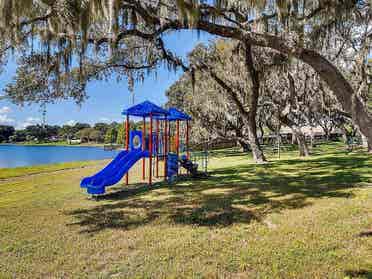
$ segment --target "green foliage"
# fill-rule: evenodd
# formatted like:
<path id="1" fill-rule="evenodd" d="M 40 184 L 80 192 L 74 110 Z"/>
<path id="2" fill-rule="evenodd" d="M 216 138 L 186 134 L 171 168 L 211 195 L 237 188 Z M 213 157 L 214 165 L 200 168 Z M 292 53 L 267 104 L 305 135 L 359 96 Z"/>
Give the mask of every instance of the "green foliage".
<path id="1" fill-rule="evenodd" d="M 126 128 L 124 123 L 122 123 L 116 125 L 116 143 L 119 144 L 125 144 L 126 134 Z M 142 130 L 142 121 L 138 122 L 130 121 L 129 128 L 131 130 Z"/>
<path id="2" fill-rule="evenodd" d="M 59 135 L 62 139 L 67 140 L 72 139 L 77 131 L 76 126 L 64 125 L 59 129 Z"/>
<path id="3" fill-rule="evenodd" d="M 31 125 L 22 130 L 16 130 L 11 126 L 0 126 L 0 141 L 17 143 L 18 142 L 30 142 L 42 144 L 42 143 L 46 144 L 49 142 L 53 142 L 57 145 L 57 141 L 67 141 L 72 139 L 79 138 L 84 142 L 88 142 L 92 141 L 98 143 L 103 143 L 108 133 L 112 133 L 113 140 L 116 141 L 116 136 L 118 123 L 114 122 L 110 124 L 100 123 L 94 124 L 92 128 L 88 123 L 77 123 L 73 125 L 65 125 L 61 126 L 55 125 Z"/>
<path id="4" fill-rule="evenodd" d="M 85 123 L 76 123 L 73 127 L 75 131 L 76 132 L 85 128 L 90 128 L 91 126 L 89 124 Z"/>
<path id="5" fill-rule="evenodd" d="M 123 144 L 125 143 L 125 139 L 126 135 L 124 124 L 119 124 L 117 132 L 117 136 L 116 143 L 119 144 Z"/>
<path id="6" fill-rule="evenodd" d="M 81 142 L 87 142 L 89 143 L 91 141 L 98 142 L 102 142 L 103 140 L 103 136 L 102 132 L 93 128 L 83 128 L 76 133 L 76 137 L 77 136 L 80 138 Z"/>
<path id="7" fill-rule="evenodd" d="M 62 138 L 66 140 L 76 138 L 81 138 L 82 133 L 80 131 L 87 129 L 84 131 L 88 131 L 83 133 L 84 135 L 85 140 L 87 140 L 89 138 L 89 131 L 91 131 L 91 127 L 89 124 L 85 123 L 76 123 L 76 124 L 72 126 L 70 125 L 64 125 L 60 128 L 59 133 L 59 134 Z"/>
<path id="8" fill-rule="evenodd" d="M 26 141 L 27 134 L 26 130 L 16 130 L 13 136 L 11 136 L 9 140 L 12 142 L 21 142 Z"/>
<path id="9" fill-rule="evenodd" d="M 100 131 L 102 134 L 106 134 L 106 131 L 109 129 L 110 125 L 106 123 L 97 123 L 95 124 L 94 124 L 93 128 L 96 130 Z"/>
<path id="10" fill-rule="evenodd" d="M 106 131 L 105 138 L 104 142 L 107 143 L 116 143 L 117 141 L 118 132 L 116 128 L 116 127 L 114 128 L 110 128 Z"/>
<path id="11" fill-rule="evenodd" d="M 14 127 L 5 125 L 0 125 L 0 143 L 9 141 L 9 138 L 13 136 L 15 132 L 15 131 Z"/>
<path id="12" fill-rule="evenodd" d="M 249 112 L 256 104 L 252 104 L 252 95 L 251 74 L 244 63 L 245 55 L 244 47 L 237 43 L 229 40 L 218 39 L 210 41 L 208 45 L 200 44 L 196 46 L 188 56 L 190 63 L 195 70 L 193 75 L 186 73 L 169 88 L 166 92 L 168 99 L 167 106 L 174 106 L 180 108 L 192 116 L 193 121 L 191 126 L 192 138 L 195 142 L 205 141 L 210 139 L 221 138 L 241 141 L 247 138 L 247 116 Z M 282 63 L 284 59 L 276 59 L 275 53 L 253 49 L 254 63 L 254 67 L 259 71 L 262 83 L 264 83 L 263 73 L 269 70 L 269 66 Z"/>
<path id="13" fill-rule="evenodd" d="M 92 128 L 89 134 L 89 139 L 95 142 L 102 142 L 103 140 L 103 136 L 102 132 L 93 128 L 93 130 Z"/>
<path id="14" fill-rule="evenodd" d="M 0 26 L 3 40 L 0 44 L 1 57 L 5 61 L 8 56 L 12 55 L 11 49 L 19 55 L 19 65 L 15 78 L 6 88 L 6 96 L 16 103 L 39 102 L 52 102 L 59 99 L 71 98 L 80 103 L 86 99 L 85 87 L 91 80 L 106 80 L 114 74 L 119 80 L 126 78 L 129 87 L 133 88 L 133 83 L 143 81 L 145 75 L 154 70 L 161 61 L 165 61 L 169 69 L 175 70 L 181 65 L 180 60 L 171 50 L 164 47 L 162 37 L 165 33 L 176 32 L 185 28 L 208 32 L 226 38 L 249 31 L 269 34 L 311 49 L 334 48 L 334 40 L 331 36 L 349 24 L 360 25 L 363 19 L 357 21 L 358 15 L 364 17 L 370 13 L 370 6 L 367 1 L 358 2 L 352 1 L 291 1 L 287 0 L 273 1 L 239 1 L 233 0 L 203 1 L 167 0 L 160 4 L 155 1 L 124 1 L 116 0 L 72 1 L 68 0 L 48 1 L 29 1 L 7 0 L 0 8 Z"/>
<path id="15" fill-rule="evenodd" d="M 31 125 L 26 127 L 25 130 L 26 136 L 30 138 L 31 140 L 35 140 L 37 141 L 42 142 L 46 140 L 50 137 L 54 137 L 58 136 L 59 127 L 57 126 L 43 125 L 38 124 L 36 125 Z"/>

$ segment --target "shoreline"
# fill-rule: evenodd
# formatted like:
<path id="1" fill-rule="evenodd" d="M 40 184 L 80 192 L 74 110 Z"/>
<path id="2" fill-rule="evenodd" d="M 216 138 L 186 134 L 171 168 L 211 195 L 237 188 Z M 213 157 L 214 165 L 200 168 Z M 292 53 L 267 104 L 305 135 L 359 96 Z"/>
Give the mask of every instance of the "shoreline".
<path id="1" fill-rule="evenodd" d="M 11 177 L 14 176 L 13 173 L 20 173 L 24 172 L 29 173 L 39 172 L 41 170 L 55 169 L 63 168 L 67 165 L 69 166 L 68 169 L 72 165 L 76 167 L 80 167 L 82 165 L 88 165 L 93 164 L 107 160 L 111 160 L 114 159 L 109 156 L 102 158 L 94 159 L 86 158 L 79 158 L 76 160 L 68 161 L 38 163 L 36 164 L 29 164 L 17 166 L 7 166 L 6 164 L 2 166 L 0 164 L 0 181 L 6 173 L 12 173 Z M 103 145 L 68 145 L 36 144 L 10 144 L 0 143 L 0 147 L 4 147 L 6 151 L 8 146 L 10 151 L 12 148 L 17 146 L 22 147 L 22 146 L 29 147 L 39 147 L 41 152 L 42 147 L 53 147 L 51 148 L 66 147 L 77 148 L 76 151 L 79 151 L 78 148 L 90 148 L 95 149 L 101 152 L 103 151 L 112 152 L 119 152 L 121 149 L 109 150 L 105 150 Z M 75 149 L 73 149 L 69 152 L 74 152 Z M 63 152 L 63 150 L 60 151 Z"/>
<path id="2" fill-rule="evenodd" d="M 99 147 L 103 148 L 106 144 L 96 143 L 90 144 L 86 143 L 80 144 L 69 144 L 64 142 L 58 143 L 31 143 L 24 142 L 20 143 L 0 143 L 0 146 L 43 146 L 68 147 Z"/>
<path id="3" fill-rule="evenodd" d="M 95 166 L 98 165 L 103 164 L 111 159 L 102 159 L 100 160 L 92 160 L 80 161 L 62 162 L 58 163 L 42 164 L 30 166 L 24 166 L 5 168 L 0 168 L 0 181 L 2 181 L 13 178 L 39 174 L 54 172 L 64 170 L 75 169 Z"/>

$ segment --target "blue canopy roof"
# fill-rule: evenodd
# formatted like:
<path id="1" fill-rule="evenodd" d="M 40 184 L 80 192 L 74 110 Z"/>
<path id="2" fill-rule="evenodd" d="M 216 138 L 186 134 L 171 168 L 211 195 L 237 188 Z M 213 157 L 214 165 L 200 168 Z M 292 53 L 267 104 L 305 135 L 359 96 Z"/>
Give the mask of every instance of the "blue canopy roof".
<path id="1" fill-rule="evenodd" d="M 190 116 L 183 112 L 173 107 L 172 107 L 168 109 L 168 114 L 166 119 L 170 121 L 174 121 L 178 120 L 183 121 L 190 120 L 192 119 Z M 156 119 L 160 120 L 164 120 L 166 118 L 163 116 L 156 116 Z"/>
<path id="2" fill-rule="evenodd" d="M 173 107 L 172 107 L 168 109 L 169 114 L 168 118 L 170 121 L 181 120 L 191 120 L 191 117 L 183 112 Z"/>
<path id="3" fill-rule="evenodd" d="M 156 117 L 169 115 L 169 112 L 166 110 L 148 101 L 145 101 L 137 105 L 131 107 L 127 109 L 122 112 L 122 115 L 127 115 L 138 116 L 149 117 L 150 115 L 151 114 Z"/>

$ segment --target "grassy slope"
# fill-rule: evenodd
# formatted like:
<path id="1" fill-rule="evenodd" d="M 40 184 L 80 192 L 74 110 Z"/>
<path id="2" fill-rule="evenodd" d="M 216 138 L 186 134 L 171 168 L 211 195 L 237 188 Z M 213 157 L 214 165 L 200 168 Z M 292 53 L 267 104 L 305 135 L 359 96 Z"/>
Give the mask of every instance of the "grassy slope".
<path id="1" fill-rule="evenodd" d="M 15 177 L 32 175 L 36 174 L 53 172 L 57 171 L 73 169 L 86 167 L 91 166 L 97 164 L 102 164 L 102 162 L 96 161 L 87 161 L 83 162 L 69 162 L 53 164 L 45 165 L 40 165 L 24 167 L 10 168 L 0 168 L 0 180 L 7 179 Z"/>
<path id="2" fill-rule="evenodd" d="M 0 277 L 28 278 L 33 277 L 109 277 L 115 275 L 119 277 L 218 277 L 327 278 L 353 277 L 368 278 L 372 276 L 372 237 L 359 237 L 358 234 L 371 228 L 372 210 L 372 157 L 361 153 L 345 154 L 342 149 L 330 147 L 326 152 L 319 148 L 311 159 L 300 160 L 290 153 L 284 154 L 284 159 L 262 166 L 254 166 L 246 156 L 231 152 L 216 152 L 210 164 L 213 169 L 213 176 L 207 180 L 184 181 L 172 186 L 159 185 L 150 190 L 146 187 L 128 188 L 118 193 L 109 195 L 97 202 L 88 199 L 78 186 L 80 178 L 99 169 L 103 164 L 92 163 L 91 167 L 80 168 L 29 176 L 13 178 L 0 182 Z"/>

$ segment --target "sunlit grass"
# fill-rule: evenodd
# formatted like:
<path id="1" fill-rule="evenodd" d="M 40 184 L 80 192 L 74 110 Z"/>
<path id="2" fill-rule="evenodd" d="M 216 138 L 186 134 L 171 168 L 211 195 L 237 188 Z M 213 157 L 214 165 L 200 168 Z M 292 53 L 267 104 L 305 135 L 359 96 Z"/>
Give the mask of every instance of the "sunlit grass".
<path id="1" fill-rule="evenodd" d="M 97 164 L 102 164 L 102 162 L 96 162 L 89 161 L 85 162 L 71 162 L 59 163 L 47 165 L 39 165 L 22 167 L 10 168 L 0 168 L 0 179 L 9 179 L 7 178 L 22 176 L 36 174 L 41 173 L 45 173 L 62 170 L 81 168 L 94 165 Z"/>
<path id="2" fill-rule="evenodd" d="M 207 179 L 185 180 L 169 185 L 160 182 L 151 187 L 141 185 L 140 162 L 131 172 L 130 181 L 137 185 L 113 187 L 107 195 L 98 201 L 91 200 L 79 186 L 80 179 L 97 171 L 107 162 L 69 163 L 68 167 L 52 165 L 33 171 L 22 169 L 6 173 L 0 171 L 0 225 L 0 277 L 32 278 L 47 277 L 103 277 L 178 278 L 182 277 L 299 278 L 370 278 L 372 274 L 372 237 L 359 237 L 359 233 L 371 230 L 372 210 L 372 156 L 359 151 L 348 154 L 341 145 L 335 144 L 316 147 L 311 158 L 299 159 L 296 151 L 284 152 L 279 161 L 274 153 L 270 155 L 270 163 L 265 165 L 254 165 L 248 155 L 231 150 L 213 151 L 210 163 L 211 177 Z"/>

